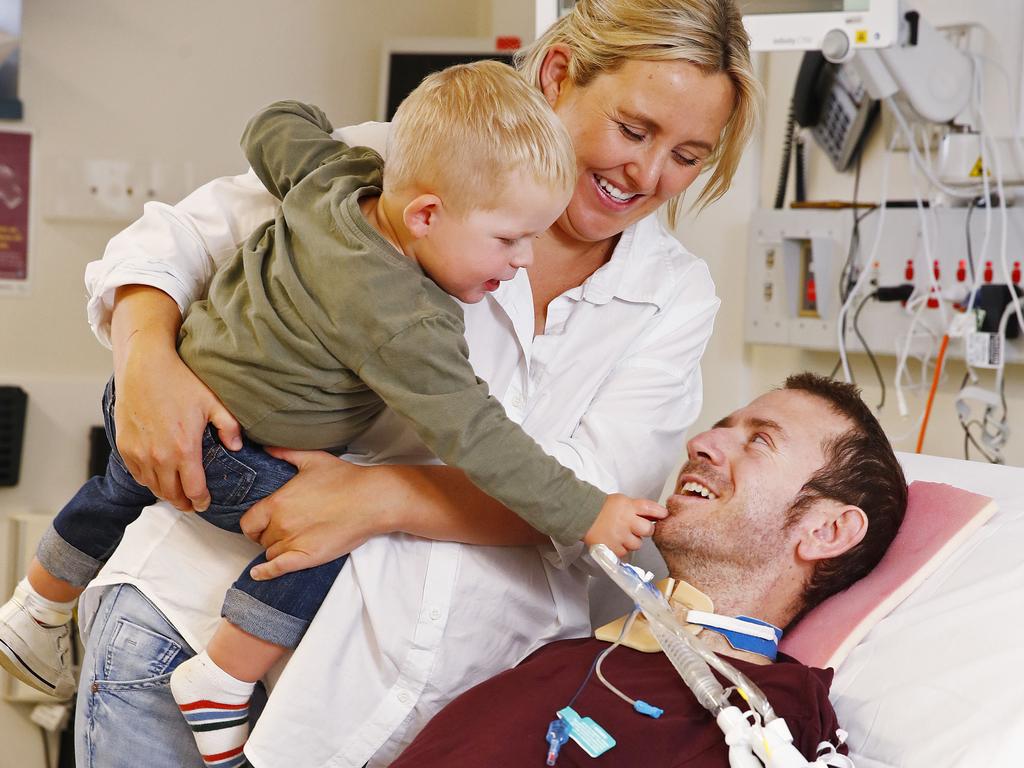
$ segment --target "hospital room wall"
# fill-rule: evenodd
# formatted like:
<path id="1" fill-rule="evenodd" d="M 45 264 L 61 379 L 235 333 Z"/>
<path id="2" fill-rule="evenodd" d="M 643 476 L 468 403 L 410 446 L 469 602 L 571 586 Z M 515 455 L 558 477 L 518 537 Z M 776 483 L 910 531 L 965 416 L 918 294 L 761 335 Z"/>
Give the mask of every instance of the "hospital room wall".
<path id="1" fill-rule="evenodd" d="M 28 511 L 51 515 L 86 477 L 87 427 L 99 421 L 98 397 L 111 365 L 109 353 L 98 344 L 86 324 L 82 275 L 86 263 L 100 256 L 108 239 L 127 223 L 100 219 L 72 220 L 48 217 L 62 184 L 61 161 L 99 159 L 166 164 L 182 193 L 209 178 L 245 169 L 237 140 L 249 115 L 276 98 L 296 97 L 320 104 L 337 124 L 376 119 L 381 42 L 386 38 L 425 36 L 490 36 L 494 7 L 476 0 L 391 0 L 379 2 L 316 0 L 285 4 L 274 0 L 180 0 L 174 3 L 140 3 L 135 0 L 70 3 L 59 0 L 24 1 L 20 91 L 25 108 L 24 126 L 33 130 L 35 144 L 29 289 L 26 295 L 0 298 L 0 384 L 18 384 L 30 393 L 28 424 L 19 486 L 0 489 L 0 589 L 7 595 L 10 548 L 7 519 L 12 512 Z M 40 734 L 27 718 L 31 707 L 0 702 L 0 765 L 27 768 L 44 765 Z"/>
<path id="2" fill-rule="evenodd" d="M 757 55 L 767 94 L 767 110 L 753 147 L 746 153 L 736 182 L 726 198 L 697 216 L 689 216 L 679 225 L 679 239 L 709 263 L 723 304 L 704 363 L 705 406 L 695 429 L 704 428 L 745 400 L 781 382 L 790 373 L 806 369 L 828 375 L 837 360 L 837 354 L 812 352 L 790 347 L 745 345 L 743 341 L 744 295 L 748 243 L 747 224 L 755 208 L 770 206 L 774 196 L 788 107 L 801 53 L 774 53 Z M 1024 5 L 1012 0 L 982 0 L 968 4 L 953 0 L 932 0 L 911 3 L 935 24 L 975 22 L 985 26 L 984 53 L 1009 71 L 1014 100 L 1020 92 L 1022 71 L 1021 54 L 1024 43 Z M 924 447 L 925 453 L 963 458 L 963 436 L 954 409 L 954 398 L 965 370 L 962 361 L 952 361 L 937 394 Z M 891 390 L 896 368 L 894 357 L 879 358 L 888 390 L 887 402 L 880 419 L 898 450 L 913 451 L 917 439 L 916 420 L 923 407 L 927 392 L 907 393 L 911 417 L 903 420 L 897 412 Z M 814 199 L 851 199 L 854 175 L 836 173 L 821 150 L 809 140 L 809 196 Z M 1005 454 L 1008 464 L 1024 466 L 1024 366 L 1007 367 L 1007 397 L 1012 433 Z M 989 65 L 987 69 L 986 107 L 992 131 L 998 135 L 1011 136 L 1013 117 L 1000 74 Z M 884 147 L 881 129 L 874 130 L 864 154 L 859 199 L 878 200 Z M 907 154 L 900 153 L 891 162 L 889 198 L 914 198 Z M 868 403 L 877 403 L 880 391 L 866 356 L 852 357 L 856 376 Z"/>

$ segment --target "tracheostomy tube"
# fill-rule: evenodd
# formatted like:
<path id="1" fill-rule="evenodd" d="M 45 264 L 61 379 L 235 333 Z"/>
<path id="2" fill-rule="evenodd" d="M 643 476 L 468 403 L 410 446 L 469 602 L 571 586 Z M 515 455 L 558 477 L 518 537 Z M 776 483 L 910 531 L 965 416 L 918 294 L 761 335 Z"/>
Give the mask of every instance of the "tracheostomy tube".
<path id="1" fill-rule="evenodd" d="M 597 543 L 589 549 L 591 557 L 636 604 L 648 619 L 652 632 L 674 667 L 702 705 L 717 717 L 720 712 L 730 706 L 726 691 L 711 670 L 715 669 L 728 679 L 753 710 L 759 713 L 765 725 L 777 716 L 761 689 L 743 673 L 711 651 L 704 642 L 689 632 L 680 624 L 667 600 L 652 583 L 641 578 L 637 569 L 628 564 L 621 563 L 608 547 Z"/>

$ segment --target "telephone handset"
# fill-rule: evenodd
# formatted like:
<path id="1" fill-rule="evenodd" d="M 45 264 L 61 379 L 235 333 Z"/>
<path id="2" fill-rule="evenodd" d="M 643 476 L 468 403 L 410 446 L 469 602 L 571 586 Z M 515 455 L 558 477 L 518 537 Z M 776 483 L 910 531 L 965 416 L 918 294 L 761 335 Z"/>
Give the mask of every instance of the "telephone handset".
<path id="1" fill-rule="evenodd" d="M 819 51 L 810 51 L 805 54 L 797 77 L 793 100 L 794 118 L 799 125 L 811 128 L 811 133 L 829 157 L 836 170 L 841 172 L 847 170 L 854 160 L 878 112 L 878 102 L 870 98 L 854 68 L 848 64 L 837 65 L 827 61 Z"/>

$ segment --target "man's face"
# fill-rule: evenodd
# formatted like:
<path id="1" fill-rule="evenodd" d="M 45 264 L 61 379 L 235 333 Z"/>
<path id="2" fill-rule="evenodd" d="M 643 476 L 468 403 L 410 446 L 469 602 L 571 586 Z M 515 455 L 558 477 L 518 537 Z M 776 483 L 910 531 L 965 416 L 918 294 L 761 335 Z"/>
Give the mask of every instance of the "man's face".
<path id="1" fill-rule="evenodd" d="M 785 528 L 786 514 L 804 484 L 824 463 L 823 443 L 845 432 L 851 426 L 845 418 L 833 412 L 824 400 L 799 390 L 781 390 L 768 393 L 717 423 L 712 429 L 696 436 L 687 443 L 688 460 L 678 478 L 674 495 L 667 502 L 669 517 L 658 523 L 653 539 L 674 573 L 673 564 L 681 564 L 683 572 L 699 567 L 731 564 L 748 568 L 779 562 L 779 558 L 793 558 L 798 530 Z"/>

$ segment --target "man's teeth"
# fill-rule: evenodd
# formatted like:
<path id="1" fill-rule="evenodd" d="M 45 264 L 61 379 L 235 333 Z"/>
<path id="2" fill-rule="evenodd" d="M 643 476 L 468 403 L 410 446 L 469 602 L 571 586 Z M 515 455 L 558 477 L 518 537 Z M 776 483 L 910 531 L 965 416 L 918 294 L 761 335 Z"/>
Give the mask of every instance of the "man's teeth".
<path id="1" fill-rule="evenodd" d="M 621 202 L 626 202 L 634 198 L 637 195 L 625 192 L 611 184 L 609 181 L 601 177 L 597 177 L 599 185 L 614 199 Z"/>
<path id="2" fill-rule="evenodd" d="M 699 483 L 692 481 L 688 481 L 683 486 L 681 490 L 684 493 L 699 495 L 712 500 L 717 499 L 717 495 L 712 492 L 705 486 Z"/>

